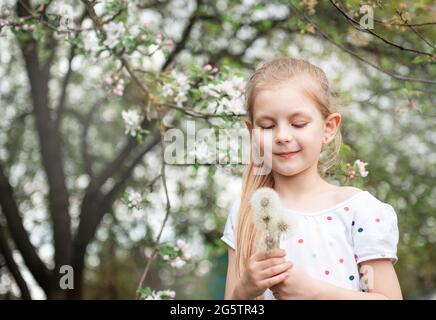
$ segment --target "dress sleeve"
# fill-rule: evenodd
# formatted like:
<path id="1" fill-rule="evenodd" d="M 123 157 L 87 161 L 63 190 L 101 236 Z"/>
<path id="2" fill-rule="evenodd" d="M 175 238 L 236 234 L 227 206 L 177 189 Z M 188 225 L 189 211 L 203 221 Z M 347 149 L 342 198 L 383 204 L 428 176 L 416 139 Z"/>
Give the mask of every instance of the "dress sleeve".
<path id="1" fill-rule="evenodd" d="M 397 247 L 399 239 L 399 235 L 397 215 L 394 209 L 390 204 L 382 202 L 375 198 L 375 201 L 371 201 L 357 211 L 352 224 L 352 236 L 356 262 L 359 263 L 365 261 L 376 259 L 390 259 L 394 265 L 398 261 L 397 254 Z"/>
<path id="2" fill-rule="evenodd" d="M 230 208 L 226 223 L 224 228 L 223 235 L 220 240 L 222 240 L 232 248 L 235 249 L 235 237 L 237 216 L 239 209 L 240 203 L 240 199 L 236 199 L 232 204 Z"/>

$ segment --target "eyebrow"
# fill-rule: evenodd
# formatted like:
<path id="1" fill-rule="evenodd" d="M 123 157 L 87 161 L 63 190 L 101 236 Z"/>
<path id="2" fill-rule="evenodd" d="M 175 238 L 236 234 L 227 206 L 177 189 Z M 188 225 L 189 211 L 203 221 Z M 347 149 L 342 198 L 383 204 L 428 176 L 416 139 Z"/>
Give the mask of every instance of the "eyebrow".
<path id="1" fill-rule="evenodd" d="M 303 116 L 307 117 L 311 119 L 313 118 L 308 114 L 302 111 L 296 111 L 290 115 L 290 117 Z M 265 114 L 260 114 L 257 118 L 256 120 L 267 119 L 275 120 L 274 119 L 274 118 Z"/>

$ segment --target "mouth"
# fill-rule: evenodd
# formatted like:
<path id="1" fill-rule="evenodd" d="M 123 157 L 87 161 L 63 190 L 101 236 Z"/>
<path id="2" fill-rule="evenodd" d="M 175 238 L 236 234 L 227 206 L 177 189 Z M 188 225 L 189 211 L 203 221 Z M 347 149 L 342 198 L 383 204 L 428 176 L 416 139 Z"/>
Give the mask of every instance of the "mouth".
<path id="1" fill-rule="evenodd" d="M 300 151 L 300 150 L 296 151 L 287 152 L 279 153 L 275 153 L 275 155 L 276 155 L 283 158 L 287 159 L 292 157 Z"/>

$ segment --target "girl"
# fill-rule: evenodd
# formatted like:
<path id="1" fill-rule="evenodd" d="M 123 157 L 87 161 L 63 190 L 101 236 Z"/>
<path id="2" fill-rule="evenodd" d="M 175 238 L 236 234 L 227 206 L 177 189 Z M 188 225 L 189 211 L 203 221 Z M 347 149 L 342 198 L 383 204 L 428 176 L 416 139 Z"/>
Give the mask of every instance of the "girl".
<path id="1" fill-rule="evenodd" d="M 252 75 L 247 85 L 246 102 L 248 112 L 247 127 L 250 133 L 253 148 L 256 144 L 264 154 L 264 166 L 271 168 L 267 174 L 258 174 L 252 158 L 244 174 L 241 198 L 232 207 L 221 239 L 229 245 L 228 252 L 229 261 L 225 293 L 225 299 L 402 299 L 402 294 L 393 265 L 397 262 L 396 249 L 398 241 L 397 216 L 392 206 L 379 200 L 367 191 L 352 187 L 333 185 L 324 180 L 326 172 L 335 162 L 341 142 L 340 126 L 341 117 L 335 108 L 325 73 L 319 68 L 304 60 L 284 58 L 267 61 Z M 294 234 L 281 241 L 280 248 L 268 253 L 256 250 L 261 235 L 252 222 L 252 213 L 249 203 L 252 193 L 260 187 L 271 187 L 280 195 L 281 210 L 295 217 L 296 225 Z"/>

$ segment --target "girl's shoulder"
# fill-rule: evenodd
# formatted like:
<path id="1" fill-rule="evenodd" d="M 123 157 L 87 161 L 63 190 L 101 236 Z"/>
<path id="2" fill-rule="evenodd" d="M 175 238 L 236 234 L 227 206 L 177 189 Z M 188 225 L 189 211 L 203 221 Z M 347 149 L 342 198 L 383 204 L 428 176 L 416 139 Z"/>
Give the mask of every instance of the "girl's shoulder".
<path id="1" fill-rule="evenodd" d="M 348 186 L 338 186 L 336 190 L 333 191 L 333 196 L 336 203 L 340 203 L 344 202 L 351 201 L 358 203 L 363 203 L 375 205 L 389 205 L 389 204 L 376 197 L 374 194 L 367 190 L 361 189 L 356 187 Z"/>
<path id="2" fill-rule="evenodd" d="M 332 192 L 335 204 L 336 203 L 340 203 L 352 198 L 357 195 L 361 193 L 365 193 L 366 191 L 356 187 L 348 186 L 337 186 Z"/>
<path id="3" fill-rule="evenodd" d="M 347 187 L 340 187 L 340 191 L 338 193 L 338 197 L 341 199 L 343 203 L 347 203 L 349 205 L 356 216 L 356 218 L 370 218 L 376 216 L 382 215 L 389 218 L 391 220 L 396 220 L 396 214 L 395 210 L 392 205 L 387 202 L 383 201 L 368 191 L 353 187 Z M 376 218 L 377 222 L 379 220 Z"/>

